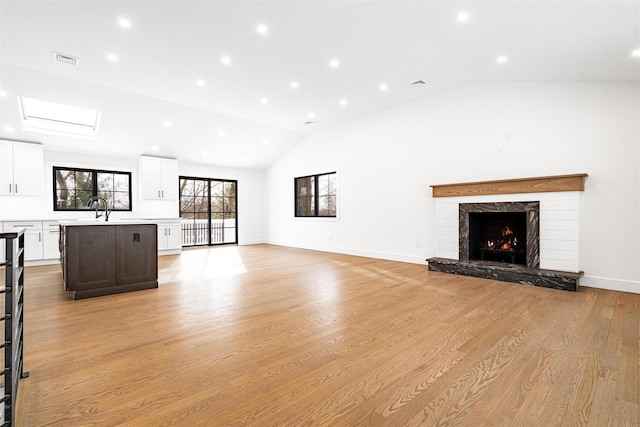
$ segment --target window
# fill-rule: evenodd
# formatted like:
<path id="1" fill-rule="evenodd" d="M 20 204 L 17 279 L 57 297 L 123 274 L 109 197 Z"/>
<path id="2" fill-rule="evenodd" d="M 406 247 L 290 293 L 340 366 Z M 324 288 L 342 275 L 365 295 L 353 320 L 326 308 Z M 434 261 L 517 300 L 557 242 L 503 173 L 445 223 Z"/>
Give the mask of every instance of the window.
<path id="1" fill-rule="evenodd" d="M 54 187 L 54 211 L 75 211 L 88 210 L 88 201 L 91 197 L 98 196 L 106 200 L 112 210 L 121 211 L 131 211 L 131 172 L 125 172 L 85 169 L 53 167 Z"/>
<path id="2" fill-rule="evenodd" d="M 180 214 L 182 226 L 182 246 L 226 244 L 237 242 L 237 180 L 220 180 L 205 178 L 180 177 Z"/>
<path id="3" fill-rule="evenodd" d="M 336 217 L 336 172 L 295 178 L 294 182 L 295 188 L 295 217 Z"/>

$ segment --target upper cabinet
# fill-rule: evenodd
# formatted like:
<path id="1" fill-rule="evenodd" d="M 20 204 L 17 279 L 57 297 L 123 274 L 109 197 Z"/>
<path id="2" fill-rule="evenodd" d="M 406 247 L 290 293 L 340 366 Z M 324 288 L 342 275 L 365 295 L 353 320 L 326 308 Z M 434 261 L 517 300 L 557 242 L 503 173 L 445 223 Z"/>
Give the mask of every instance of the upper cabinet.
<path id="1" fill-rule="evenodd" d="M 166 200 L 178 200 L 178 160 L 145 156 L 139 157 L 139 174 L 141 199 Z"/>
<path id="2" fill-rule="evenodd" d="M 43 192 L 44 172 L 44 156 L 42 146 L 38 144 L 17 142 L 5 140 L 0 140 L 0 196 L 42 196 Z"/>

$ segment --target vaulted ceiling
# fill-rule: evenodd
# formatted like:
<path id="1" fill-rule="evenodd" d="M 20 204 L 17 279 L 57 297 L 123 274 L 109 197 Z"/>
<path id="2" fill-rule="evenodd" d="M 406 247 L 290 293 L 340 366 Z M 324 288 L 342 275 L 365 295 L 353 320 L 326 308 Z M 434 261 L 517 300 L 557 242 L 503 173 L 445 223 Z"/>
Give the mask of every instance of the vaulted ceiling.
<path id="1" fill-rule="evenodd" d="M 119 156 L 156 155 L 221 166 L 264 169 L 312 132 L 478 81 L 636 81 L 640 80 L 640 3 L 636 1 L 241 1 L 5 1 L 0 2 L 1 70 L 0 138 L 41 142 L 49 149 Z M 17 101 L 18 95 L 101 110 L 99 137 L 90 139 L 29 132 L 22 130 Z M 79 58 L 76 66 L 53 60 L 55 52 Z"/>

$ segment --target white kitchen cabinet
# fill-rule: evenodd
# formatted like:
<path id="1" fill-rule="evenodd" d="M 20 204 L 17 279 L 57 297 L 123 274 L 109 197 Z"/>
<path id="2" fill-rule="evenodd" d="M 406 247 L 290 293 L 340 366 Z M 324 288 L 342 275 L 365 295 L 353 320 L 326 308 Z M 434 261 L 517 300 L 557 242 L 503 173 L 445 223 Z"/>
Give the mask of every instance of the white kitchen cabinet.
<path id="1" fill-rule="evenodd" d="M 147 156 L 141 156 L 139 159 L 139 169 L 140 191 L 142 199 L 161 200 L 178 200 L 178 161 L 173 159 L 160 158 Z"/>
<path id="2" fill-rule="evenodd" d="M 181 225 L 180 221 L 158 221 L 158 251 L 171 250 L 181 250 L 182 245 L 181 232 Z"/>
<path id="3" fill-rule="evenodd" d="M 0 239 L 0 263 L 1 263 L 6 261 L 5 252 L 6 241 L 4 239 Z M 3 225 L 4 224 L 0 223 L 0 232 L 3 232 Z"/>
<path id="4" fill-rule="evenodd" d="M 42 221 L 20 221 L 18 222 L 4 222 L 3 229 L 4 227 L 4 232 L 15 232 L 22 228 L 25 228 L 24 239 L 24 261 L 43 260 L 43 238 Z"/>
<path id="5" fill-rule="evenodd" d="M 16 142 L 5 140 L 0 140 L 0 196 L 42 196 L 43 192 L 44 174 L 44 158 L 42 146 L 38 144 Z"/>
<path id="6" fill-rule="evenodd" d="M 52 259 L 60 259 L 59 244 L 59 240 L 60 234 L 58 221 L 43 221 L 42 225 L 43 241 L 43 259 L 47 260 Z"/>

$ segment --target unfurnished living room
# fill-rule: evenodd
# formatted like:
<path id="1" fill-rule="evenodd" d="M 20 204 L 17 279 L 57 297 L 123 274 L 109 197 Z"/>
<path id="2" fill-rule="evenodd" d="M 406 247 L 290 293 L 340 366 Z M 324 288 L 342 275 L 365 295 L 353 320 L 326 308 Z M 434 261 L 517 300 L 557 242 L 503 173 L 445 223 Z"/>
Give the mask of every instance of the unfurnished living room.
<path id="1" fill-rule="evenodd" d="M 636 426 L 640 424 L 640 1 L 270 1 L 116 1 L 0 0 L 0 303 L 2 307 L 0 425 L 15 426 Z"/>

